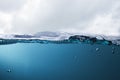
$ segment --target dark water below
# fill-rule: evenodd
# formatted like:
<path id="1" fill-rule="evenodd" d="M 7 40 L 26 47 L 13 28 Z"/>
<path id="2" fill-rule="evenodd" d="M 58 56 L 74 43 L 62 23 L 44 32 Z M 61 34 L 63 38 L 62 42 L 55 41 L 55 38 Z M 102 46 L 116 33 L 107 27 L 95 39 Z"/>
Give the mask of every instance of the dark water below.
<path id="1" fill-rule="evenodd" d="M 50 44 L 30 43 L 15 43 L 17 44 L 4 45 L 0 45 L 0 80 L 120 80 L 120 46 L 110 45 L 106 45 L 92 44 L 94 45 L 86 44 Z"/>

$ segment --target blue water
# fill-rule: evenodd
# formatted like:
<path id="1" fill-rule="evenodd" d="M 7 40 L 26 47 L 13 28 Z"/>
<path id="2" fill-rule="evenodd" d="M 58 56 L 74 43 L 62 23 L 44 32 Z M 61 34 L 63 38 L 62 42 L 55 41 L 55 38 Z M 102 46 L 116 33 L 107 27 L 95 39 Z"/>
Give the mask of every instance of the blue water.
<path id="1" fill-rule="evenodd" d="M 112 45 L 108 45 L 92 44 L 94 45 L 88 44 L 81 44 L 83 43 L 75 44 L 50 44 L 32 43 L 15 43 L 17 44 L 1 45 L 0 46 L 0 80 L 120 80 L 120 46 Z"/>

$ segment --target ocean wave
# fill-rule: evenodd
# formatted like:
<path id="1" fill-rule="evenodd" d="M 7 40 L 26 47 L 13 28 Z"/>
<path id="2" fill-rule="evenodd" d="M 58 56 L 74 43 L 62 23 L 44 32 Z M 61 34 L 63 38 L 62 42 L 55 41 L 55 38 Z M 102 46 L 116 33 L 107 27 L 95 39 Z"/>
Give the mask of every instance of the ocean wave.
<path id="1" fill-rule="evenodd" d="M 77 44 L 81 43 L 90 44 L 96 44 L 111 45 L 120 45 L 120 37 L 118 36 L 110 36 L 96 35 L 80 34 L 65 33 L 59 32 L 40 32 L 38 33 L 37 33 L 33 35 L 23 34 L 24 35 L 14 34 L 10 34 L 6 35 L 2 34 L 0 36 L 0 44 L 3 45 L 9 44 L 22 43 L 36 43 L 47 44 L 51 43 L 54 44 L 52 43 L 57 44 Z"/>

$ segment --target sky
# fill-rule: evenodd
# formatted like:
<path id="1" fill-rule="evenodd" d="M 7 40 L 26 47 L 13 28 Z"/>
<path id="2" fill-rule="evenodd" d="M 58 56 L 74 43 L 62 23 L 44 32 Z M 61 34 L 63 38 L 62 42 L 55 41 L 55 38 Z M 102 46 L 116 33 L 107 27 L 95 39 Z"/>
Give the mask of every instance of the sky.
<path id="1" fill-rule="evenodd" d="M 0 34 L 11 34 L 15 33 L 20 34 L 33 34 L 37 32 L 46 31 L 52 31 L 57 32 L 57 31 L 61 32 L 78 33 L 96 34 L 109 35 L 119 36 L 120 34 L 120 0 L 0 0 Z"/>

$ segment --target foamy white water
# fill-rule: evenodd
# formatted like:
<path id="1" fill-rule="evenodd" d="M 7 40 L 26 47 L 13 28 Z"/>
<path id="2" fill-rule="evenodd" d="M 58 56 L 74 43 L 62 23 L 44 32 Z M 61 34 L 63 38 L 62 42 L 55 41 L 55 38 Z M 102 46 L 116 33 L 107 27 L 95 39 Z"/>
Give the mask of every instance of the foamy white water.
<path id="1" fill-rule="evenodd" d="M 120 37 L 118 36 L 111 36 L 97 35 L 84 34 L 72 33 L 58 32 L 51 32 L 48 31 L 44 32 L 39 32 L 35 34 L 31 35 L 27 34 L 21 34 L 23 35 L 19 34 L 0 34 L 0 38 L 3 39 L 27 39 L 25 40 L 34 39 L 32 40 L 36 39 L 41 40 L 45 40 L 56 41 L 67 40 L 72 36 L 76 36 L 77 34 L 77 37 L 76 38 L 81 40 L 82 39 L 90 39 L 94 38 L 98 40 L 102 40 L 111 41 L 113 44 L 120 45 Z"/>

